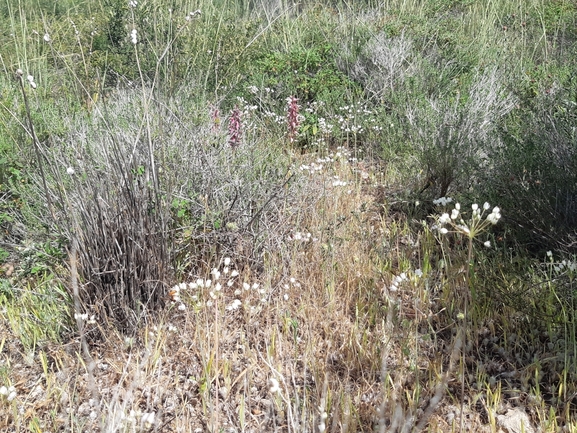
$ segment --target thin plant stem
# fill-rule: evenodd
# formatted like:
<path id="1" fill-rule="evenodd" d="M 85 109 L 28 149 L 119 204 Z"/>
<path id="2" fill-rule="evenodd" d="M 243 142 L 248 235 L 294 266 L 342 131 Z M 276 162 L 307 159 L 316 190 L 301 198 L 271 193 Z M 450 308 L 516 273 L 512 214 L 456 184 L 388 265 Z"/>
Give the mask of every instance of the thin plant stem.
<path id="1" fill-rule="evenodd" d="M 52 201 L 49 194 L 43 164 L 40 144 L 37 136 L 35 132 L 34 125 L 31 117 L 31 113 L 27 96 L 24 86 L 23 77 L 22 79 L 23 73 L 20 69 L 16 71 L 16 76 L 19 82 L 25 106 L 27 119 L 28 121 L 30 134 L 32 138 L 41 176 L 48 207 L 53 220 L 56 221 L 56 217 L 53 208 Z"/>

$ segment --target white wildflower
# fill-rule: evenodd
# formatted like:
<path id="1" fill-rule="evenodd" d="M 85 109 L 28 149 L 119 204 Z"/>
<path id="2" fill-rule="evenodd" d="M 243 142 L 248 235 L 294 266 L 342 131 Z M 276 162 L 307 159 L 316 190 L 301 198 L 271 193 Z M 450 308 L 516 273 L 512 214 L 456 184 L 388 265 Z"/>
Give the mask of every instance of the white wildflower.
<path id="1" fill-rule="evenodd" d="M 66 171 L 68 175 L 74 175 L 75 173 L 75 171 L 73 167 L 68 167 Z"/>
<path id="2" fill-rule="evenodd" d="M 27 78 L 28 81 L 30 85 L 33 89 L 36 89 L 37 87 L 36 82 L 35 84 L 34 77 L 32 75 L 28 75 Z"/>
<path id="3" fill-rule="evenodd" d="M 131 32 L 131 40 L 133 44 L 137 44 L 137 30 L 135 29 L 134 28 Z"/>
<path id="4" fill-rule="evenodd" d="M 495 207 L 491 213 L 487 216 L 487 219 L 490 223 L 495 224 L 496 224 L 501 217 L 500 210 L 498 207 Z"/>
<path id="5" fill-rule="evenodd" d="M 142 415 L 141 422 L 148 428 L 149 428 L 154 424 L 155 420 L 155 413 L 153 412 L 149 413 L 145 413 Z"/>
<path id="6" fill-rule="evenodd" d="M 270 386 L 269 390 L 272 394 L 280 392 L 280 388 L 278 380 L 277 380 L 274 378 L 270 378 L 269 382 L 271 386 Z"/>
<path id="7" fill-rule="evenodd" d="M 439 219 L 439 223 L 442 224 L 442 225 L 450 222 L 450 217 L 448 213 L 443 213 Z"/>

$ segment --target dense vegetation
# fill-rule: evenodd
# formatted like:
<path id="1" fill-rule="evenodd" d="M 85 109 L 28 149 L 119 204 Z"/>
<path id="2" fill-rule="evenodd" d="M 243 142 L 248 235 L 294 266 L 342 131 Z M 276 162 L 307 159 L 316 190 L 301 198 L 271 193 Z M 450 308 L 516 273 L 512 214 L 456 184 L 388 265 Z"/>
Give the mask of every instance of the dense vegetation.
<path id="1" fill-rule="evenodd" d="M 568 0 L 428 0 L 348 1 L 180 0 L 2 1 L 0 13 L 0 428 L 7 431 L 278 431 L 295 432 L 516 431 L 508 423 L 522 423 L 525 431 L 577 431 L 577 260 L 577 4 Z"/>

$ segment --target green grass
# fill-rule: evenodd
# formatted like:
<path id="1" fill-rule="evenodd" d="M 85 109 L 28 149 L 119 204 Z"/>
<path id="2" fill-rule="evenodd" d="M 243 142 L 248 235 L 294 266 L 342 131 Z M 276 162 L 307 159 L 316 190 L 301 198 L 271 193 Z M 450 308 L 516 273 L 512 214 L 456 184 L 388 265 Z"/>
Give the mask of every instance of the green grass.
<path id="1" fill-rule="evenodd" d="M 469 0 L 304 2 L 143 0 L 134 8 L 120 0 L 25 3 L 7 0 L 0 4 L 0 390 L 1 428 L 10 431 L 144 431 L 151 428 L 251 431 L 497 431 L 509 407 L 524 407 L 533 426 L 545 431 L 576 431 L 575 229 L 577 154 L 575 150 L 577 7 L 567 0 Z M 287 125 L 287 98 L 298 97 L 297 139 Z M 230 147 L 231 118 L 234 107 L 240 111 L 240 146 Z M 478 225 L 498 205 L 503 215 L 497 225 Z M 480 220 L 471 219 L 471 204 L 492 203 Z M 439 215 L 452 212 L 458 201 L 461 214 L 440 227 Z M 445 195 L 454 198 L 446 207 L 433 201 Z M 136 29 L 138 44 L 131 43 L 131 30 Z M 15 70 L 23 70 L 22 87 Z"/>

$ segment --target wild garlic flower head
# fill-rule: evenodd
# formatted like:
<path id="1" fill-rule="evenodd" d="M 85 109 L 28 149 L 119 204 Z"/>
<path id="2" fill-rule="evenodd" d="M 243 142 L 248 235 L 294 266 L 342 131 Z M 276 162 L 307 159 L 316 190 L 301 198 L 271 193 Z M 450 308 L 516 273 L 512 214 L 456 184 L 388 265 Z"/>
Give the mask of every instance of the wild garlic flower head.
<path id="1" fill-rule="evenodd" d="M 498 222 L 501 217 L 501 215 L 499 207 L 494 207 L 492 212 L 487 216 L 487 220 L 494 225 L 495 224 Z"/>
<path id="2" fill-rule="evenodd" d="M 137 31 L 138 30 L 134 29 L 131 32 L 131 40 L 133 44 L 137 44 L 138 41 L 137 36 Z"/>
<path id="3" fill-rule="evenodd" d="M 449 223 L 451 220 L 451 219 L 448 213 L 443 213 L 439 219 L 439 222 L 441 225 Z"/>

